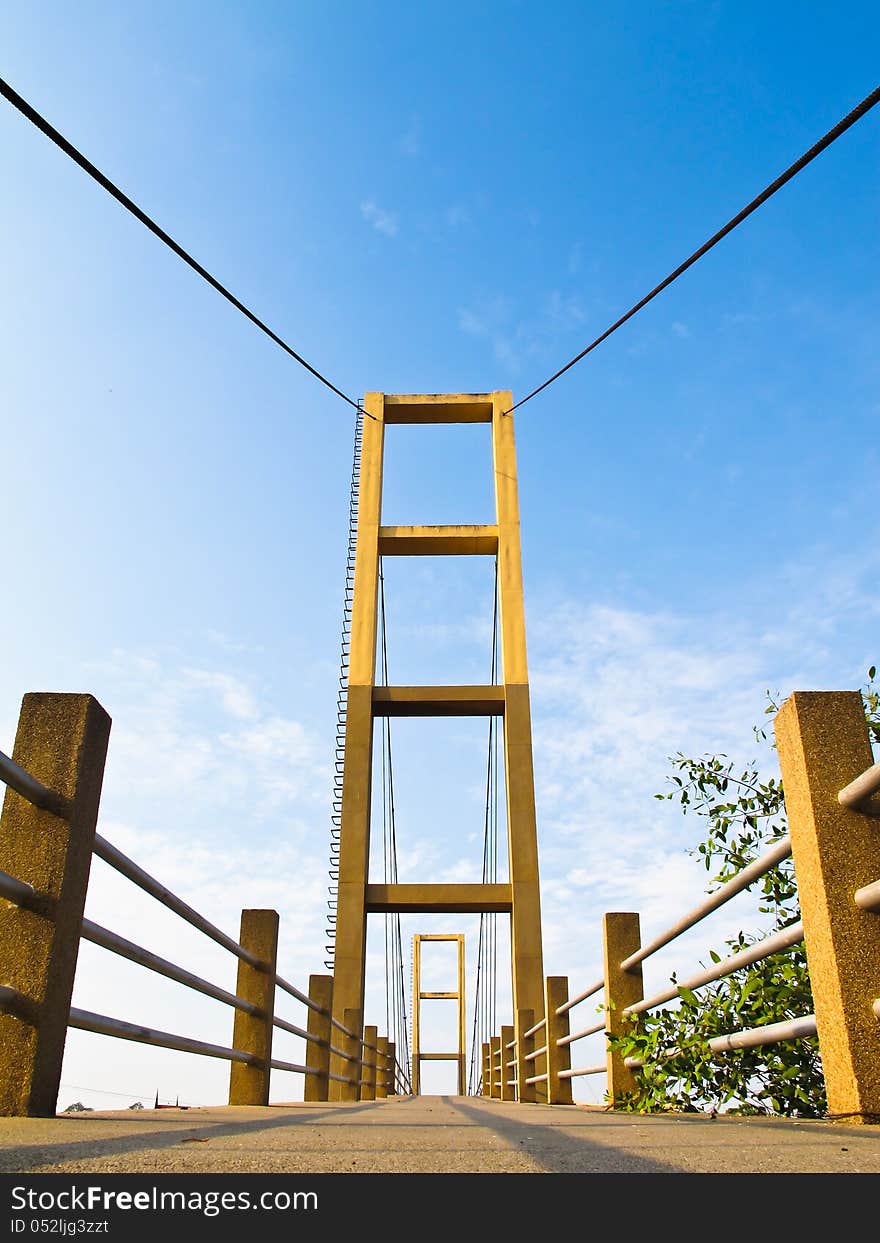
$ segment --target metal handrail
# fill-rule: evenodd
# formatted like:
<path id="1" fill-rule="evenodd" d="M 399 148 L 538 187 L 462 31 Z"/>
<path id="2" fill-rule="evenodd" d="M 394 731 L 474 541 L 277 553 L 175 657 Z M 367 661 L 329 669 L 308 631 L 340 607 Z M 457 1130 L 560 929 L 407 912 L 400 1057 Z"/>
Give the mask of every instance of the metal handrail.
<path id="1" fill-rule="evenodd" d="M 711 1039 L 707 1044 L 712 1052 L 719 1052 L 763 1046 L 817 1035 L 817 1025 L 815 1015 L 808 1015 L 791 1020 L 730 1033 Z"/>
<path id="2" fill-rule="evenodd" d="M 38 1021 L 39 1008 L 33 1000 L 15 988 L 5 985 L 0 985 L 0 1013 L 14 1016 L 33 1026 Z"/>
<path id="3" fill-rule="evenodd" d="M 549 1077 L 546 1071 L 544 1074 L 533 1076 L 525 1080 L 525 1084 L 531 1084 L 546 1081 Z"/>
<path id="4" fill-rule="evenodd" d="M 817 1032 L 815 1015 L 807 1015 L 795 1019 L 730 1033 L 710 1039 L 706 1044 L 710 1051 L 718 1053 L 779 1043 L 790 1040 L 815 1036 Z M 637 1056 L 631 1056 L 624 1059 L 625 1066 L 630 1069 L 640 1069 L 646 1064 L 645 1059 Z M 668 1061 L 687 1052 L 677 1048 L 670 1048 L 657 1062 Z"/>
<path id="5" fill-rule="evenodd" d="M 71 808 L 70 800 L 48 787 L 4 753 L 0 751 L 0 780 L 33 805 L 64 819 L 68 818 Z"/>
<path id="6" fill-rule="evenodd" d="M 242 961 L 262 972 L 272 971 L 268 964 L 222 931 L 99 834 L 94 837 L 93 853 L 121 874 Z M 264 1013 L 259 1006 L 192 973 L 88 919 L 82 920 L 80 937 L 203 994 L 255 1016 Z M 152 1045 L 250 1064 L 259 1064 L 259 1059 L 243 1050 L 216 1045 L 73 1007 L 69 1008 L 68 1027 Z M 64 819 L 70 815 L 71 801 L 43 784 L 11 758 L 0 751 L 0 780 L 34 805 Z M 325 1047 L 363 1068 L 379 1070 L 379 1046 L 367 1042 L 331 1017 L 331 1023 L 360 1046 L 359 1054 L 348 1054 L 313 1034 L 273 1015 L 273 1025 Z M 55 898 L 0 870 L 0 897 L 41 915 L 51 915 L 55 906 Z M 22 1016 L 35 1014 L 34 1003 L 16 989 L 0 985 L 0 1012 Z M 320 1015 L 328 1016 L 328 1011 L 272 970 L 274 984 Z M 269 1063 L 273 1069 L 322 1074 L 309 1066 L 275 1060 Z M 364 1081 L 329 1073 L 329 1078 L 341 1082 L 364 1085 Z M 364 1053 L 367 1048 L 377 1054 L 377 1062 L 365 1062 Z M 387 1070 L 388 1053 L 383 1058 Z"/>
<path id="7" fill-rule="evenodd" d="M 94 853 L 101 859 L 192 925 L 240 959 L 258 970 L 264 971 L 268 969 L 266 963 L 223 932 L 146 872 L 100 835 L 96 835 L 94 841 Z"/>
<path id="8" fill-rule="evenodd" d="M 620 962 L 620 969 L 626 971 L 640 963 L 719 908 L 779 863 L 791 855 L 791 839 L 787 834 L 735 877 L 726 883 L 660 936 Z"/>
<path id="9" fill-rule="evenodd" d="M 838 802 L 850 810 L 854 810 L 870 816 L 880 816 L 880 808 L 866 804 L 872 795 L 880 791 L 880 761 L 870 767 L 838 792 Z"/>
<path id="10" fill-rule="evenodd" d="M 682 989 L 695 990 L 709 983 L 722 978 L 744 967 L 769 957 L 802 941 L 804 937 L 803 923 L 799 921 L 761 941 L 726 958 L 688 979 L 675 984 L 669 989 L 627 1007 L 621 1012 L 625 1015 L 638 1014 L 665 1003 L 679 996 Z"/>
<path id="11" fill-rule="evenodd" d="M 254 1065 L 260 1065 L 260 1059 L 243 1050 L 216 1045 L 126 1022 L 118 1019 L 71 1007 L 68 1023 L 70 1027 L 165 1048 Z"/>
<path id="12" fill-rule="evenodd" d="M 275 1059 L 270 1059 L 270 1068 L 294 1073 L 313 1074 L 321 1075 L 324 1073 L 317 1070 L 313 1067 L 284 1061 Z"/>
<path id="13" fill-rule="evenodd" d="M 328 1047 L 328 1042 L 324 1039 L 283 1019 L 273 1015 L 273 1026 L 277 1027 L 307 1041 L 315 1043 L 320 1047 Z"/>
<path id="14" fill-rule="evenodd" d="M 530 1053 L 525 1055 L 523 1059 L 525 1061 L 531 1061 L 535 1060 L 543 1055 L 547 1053 L 547 1045 L 545 1045 L 538 1049 L 537 1049 Z"/>
<path id="15" fill-rule="evenodd" d="M 285 991 L 313 1011 L 323 1016 L 327 1016 L 328 1011 L 284 979 L 276 972 L 274 977 L 276 985 Z"/>
<path id="16" fill-rule="evenodd" d="M 606 1023 L 604 1019 L 591 1027 L 578 1032 L 557 1039 L 556 1043 L 557 1047 L 563 1047 L 581 1039 L 605 1030 Z"/>
<path id="17" fill-rule="evenodd" d="M 360 1037 L 346 1027 L 334 1017 L 331 1020 L 331 1025 L 353 1040 L 360 1041 Z"/>
<path id="18" fill-rule="evenodd" d="M 628 1056 L 624 1058 L 624 1066 L 628 1069 L 642 1069 L 646 1064 L 646 1059 L 636 1056 Z M 665 1052 L 662 1057 L 654 1060 L 659 1064 L 672 1059 L 680 1054 L 681 1050 L 674 1048 Z"/>
<path id="19" fill-rule="evenodd" d="M 242 961 L 262 972 L 271 971 L 268 964 L 214 925 L 100 835 L 95 836 L 94 853 L 130 880 Z M 260 1014 L 259 1008 L 142 949 L 108 931 L 84 921 L 84 935 L 111 950 L 206 994 L 252 1014 Z M 319 1015 L 326 1016 L 329 1012 L 273 970 L 274 984 Z M 279 1019 L 274 1024 L 312 1041 L 316 1038 L 291 1024 Z M 356 1038 L 341 1025 L 337 1024 L 348 1035 Z"/>
<path id="20" fill-rule="evenodd" d="M 50 895 L 37 890 L 33 886 L 0 870 L 0 897 L 5 898 L 21 908 L 27 909 L 40 915 L 51 916 L 56 906 L 56 900 Z"/>
<path id="21" fill-rule="evenodd" d="M 568 1012 L 577 1005 L 586 1000 L 604 987 L 605 981 L 604 977 L 574 998 L 559 1006 L 555 1012 L 557 1016 L 561 1016 Z"/>
<path id="22" fill-rule="evenodd" d="M 259 1006 L 239 996 L 219 987 L 99 925 L 87 919 L 82 919 L 82 938 L 194 990 L 252 1015 L 260 1015 L 262 1011 Z"/>
<path id="23" fill-rule="evenodd" d="M 590 1075 L 604 1073 L 607 1071 L 607 1066 L 604 1064 L 578 1069 L 560 1071 L 557 1078 L 564 1079 L 568 1079 Z"/>
<path id="24" fill-rule="evenodd" d="M 535 1034 L 546 1025 L 546 1018 L 543 1018 L 531 1028 L 523 1034 L 523 1039 L 526 1039 Z"/>
<path id="25" fill-rule="evenodd" d="M 866 911 L 880 913 L 880 878 L 878 880 L 860 888 L 854 893 L 854 899 L 857 906 Z"/>

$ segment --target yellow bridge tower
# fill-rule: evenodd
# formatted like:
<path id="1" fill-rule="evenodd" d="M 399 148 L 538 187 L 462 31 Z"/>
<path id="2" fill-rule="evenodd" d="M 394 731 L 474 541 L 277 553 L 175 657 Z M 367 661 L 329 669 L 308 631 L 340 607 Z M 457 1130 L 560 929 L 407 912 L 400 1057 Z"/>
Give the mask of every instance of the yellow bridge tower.
<path id="1" fill-rule="evenodd" d="M 363 1029 L 367 916 L 376 913 L 509 913 L 514 1017 L 518 1037 L 544 1015 L 544 988 L 534 784 L 524 614 L 517 478 L 511 392 L 499 391 L 487 394 L 407 395 L 365 394 L 345 739 L 333 991 L 333 1018 L 354 1032 Z M 503 726 L 508 835 L 509 881 L 495 884 L 374 884 L 369 877 L 373 721 L 379 716 L 456 716 L 500 716 Z M 497 555 L 501 645 L 502 684 L 485 686 L 376 686 L 379 556 Z M 390 527 L 381 525 L 381 510 L 385 427 L 391 424 L 485 423 L 491 425 L 496 511 L 495 525 Z M 332 1099 L 357 1099 L 357 1085 L 332 1081 Z M 346 1061 L 334 1052 L 331 1070 L 344 1076 Z"/>

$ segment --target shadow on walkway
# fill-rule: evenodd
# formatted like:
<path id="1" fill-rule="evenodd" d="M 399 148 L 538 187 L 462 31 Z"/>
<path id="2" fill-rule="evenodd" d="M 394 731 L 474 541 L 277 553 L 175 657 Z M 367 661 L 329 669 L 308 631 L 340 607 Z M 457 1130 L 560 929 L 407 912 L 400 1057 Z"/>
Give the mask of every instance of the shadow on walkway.
<path id="1" fill-rule="evenodd" d="M 60 1116 L 55 1120 L 61 1127 L 75 1129 L 113 1125 L 116 1121 L 128 1127 L 133 1123 L 145 1127 L 141 1133 L 116 1136 L 100 1136 L 65 1139 L 56 1142 L 24 1141 L 12 1148 L 0 1150 L 0 1173 L 35 1171 L 63 1162 L 103 1158 L 129 1153 L 176 1148 L 189 1136 L 202 1140 L 262 1132 L 348 1116 L 376 1108 L 374 1101 L 344 1106 L 299 1108 L 276 1119 L 269 1116 L 249 1121 L 230 1119 L 219 1122 L 200 1117 L 196 1110 L 188 1111 L 191 1116 L 177 1116 L 165 1126 L 157 1127 L 155 1119 L 134 1114 L 131 1118 L 111 1119 L 83 1114 Z M 267 1109 L 292 1107 L 269 1105 Z"/>
<path id="2" fill-rule="evenodd" d="M 520 1151 L 551 1173 L 682 1173 L 682 1168 L 668 1163 L 639 1156 L 610 1144 L 594 1143 L 561 1130 L 566 1124 L 565 1113 L 554 1113 L 552 1120 L 532 1114 L 530 1122 L 525 1111 L 522 1121 L 511 1119 L 508 1114 L 495 1113 L 493 1105 L 472 1105 L 465 1103 L 467 1098 L 443 1097 L 444 1101 L 455 1110 L 481 1126 L 490 1128 L 514 1149 Z M 524 1111 L 539 1107 L 523 1106 Z"/>

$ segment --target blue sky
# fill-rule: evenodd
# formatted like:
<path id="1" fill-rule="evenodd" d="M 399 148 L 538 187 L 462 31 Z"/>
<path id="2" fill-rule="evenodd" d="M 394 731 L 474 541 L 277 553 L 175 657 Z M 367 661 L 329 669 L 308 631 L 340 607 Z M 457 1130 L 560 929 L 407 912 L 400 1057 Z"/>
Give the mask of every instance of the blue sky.
<path id="1" fill-rule="evenodd" d="M 20 5 L 3 15 L 2 75 L 201 261 L 346 392 L 529 391 L 633 303 L 876 86 L 877 6 L 732 3 L 430 4 L 266 3 Z M 11 750 L 19 699 L 27 689 L 92 690 L 114 717 L 102 831 L 233 931 L 241 904 L 279 907 L 285 974 L 298 981 L 320 968 L 352 413 L 240 317 L 7 105 L 0 110 L 4 255 L 0 380 L 5 587 L 0 610 L 0 748 Z M 583 984 L 596 976 L 602 910 L 640 908 L 646 930 L 697 899 L 704 879 L 686 853 L 698 829 L 655 801 L 672 751 L 722 748 L 748 759 L 764 689 L 855 687 L 877 655 L 878 212 L 880 116 L 872 113 L 612 340 L 516 414 L 548 970 Z M 483 733 L 469 723 L 395 735 L 402 867 L 413 878 L 477 877 L 482 827 Z M 488 673 L 492 579 L 483 561 L 391 566 L 387 577 L 391 679 L 481 681 Z M 484 521 L 492 514 L 490 456 L 485 429 L 395 429 L 388 442 L 385 521 Z M 64 1084 L 100 1090 L 222 1098 L 224 1067 L 72 1034 Z M 229 1014 L 86 948 L 77 988 L 80 1005 L 227 1042 Z M 216 977 L 230 966 L 95 868 L 91 917 Z M 381 1022 L 379 942 L 371 943 L 372 1019 Z M 731 929 L 736 912 L 694 941 L 693 956 Z M 405 924 L 405 931 L 465 930 L 473 955 L 475 925 L 463 919 L 453 928 Z M 656 977 L 688 963 L 658 959 Z M 427 740 L 439 759 L 426 773 Z"/>

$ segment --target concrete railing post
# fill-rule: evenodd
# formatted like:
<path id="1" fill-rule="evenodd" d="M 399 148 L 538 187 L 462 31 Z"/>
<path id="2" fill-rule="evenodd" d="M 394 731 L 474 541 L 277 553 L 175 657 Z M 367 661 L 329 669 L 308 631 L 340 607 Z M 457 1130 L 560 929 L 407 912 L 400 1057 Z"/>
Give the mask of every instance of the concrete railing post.
<path id="1" fill-rule="evenodd" d="M 561 1071 L 570 1070 L 570 1045 L 558 1046 L 557 1041 L 567 1036 L 570 1030 L 568 1012 L 557 1016 L 556 1009 L 568 1002 L 568 977 L 547 977 L 545 983 L 545 1001 L 547 1049 L 546 1062 L 548 1075 L 547 1088 L 547 1100 L 549 1104 L 573 1104 L 572 1079 L 559 1077 Z"/>
<path id="2" fill-rule="evenodd" d="M 384 1048 L 384 1073 L 383 1084 L 385 1097 L 397 1095 L 397 1074 L 396 1043 L 391 1041 L 387 1037 L 380 1039 L 380 1049 Z"/>
<path id="3" fill-rule="evenodd" d="M 516 1099 L 515 1082 L 515 1063 L 516 1058 L 515 1049 L 508 1049 L 507 1045 L 514 1041 L 515 1027 L 511 1025 L 502 1025 L 500 1038 L 501 1060 L 500 1099 L 507 1101 L 512 1101 Z M 510 1061 L 514 1062 L 513 1066 L 509 1065 Z"/>
<path id="4" fill-rule="evenodd" d="M 384 1099 L 394 1092 L 393 1075 L 393 1064 L 391 1060 L 390 1051 L 392 1047 L 389 1043 L 388 1038 L 383 1036 L 377 1039 L 378 1053 L 374 1056 L 377 1063 L 375 1090 L 375 1099 Z"/>
<path id="5" fill-rule="evenodd" d="M 360 1089 L 357 1081 L 361 1078 L 359 1061 L 361 1056 L 360 1042 L 358 1037 L 353 1038 L 334 1026 L 333 1031 L 333 1045 L 342 1051 L 339 1055 L 331 1055 L 331 1071 L 353 1082 L 343 1082 L 331 1081 L 329 1095 L 331 1100 L 358 1101 Z M 345 1008 L 339 1020 L 345 1028 L 354 1033 L 361 1032 L 362 1013 L 359 1009 Z M 336 987 L 336 982 L 334 977 L 334 992 Z"/>
<path id="6" fill-rule="evenodd" d="M 364 1082 L 362 1085 L 361 1100 L 375 1100 L 378 1094 L 378 1086 L 379 1068 L 381 1059 L 378 1050 L 379 1045 L 378 1028 L 374 1026 L 364 1026 L 364 1061 L 362 1078 Z M 371 1045 L 375 1048 L 367 1047 Z"/>
<path id="7" fill-rule="evenodd" d="M 364 1056 L 362 1010 L 348 1007 L 344 1012 L 343 1023 L 355 1036 L 346 1036 L 342 1047 L 346 1049 L 348 1060 L 346 1073 L 354 1082 L 342 1086 L 347 1090 L 344 1099 L 361 1100 Z"/>
<path id="8" fill-rule="evenodd" d="M 488 1098 L 491 1094 L 491 1053 L 490 1042 L 482 1042 L 482 1095 Z"/>
<path id="9" fill-rule="evenodd" d="M 0 869 L 49 896 L 53 907 L 41 915 L 6 902 L 0 903 L 0 958 L 3 982 L 34 1004 L 27 1016 L 0 1013 L 0 1115 L 54 1116 L 55 1112 L 111 720 L 96 699 L 86 694 L 30 694 L 24 695 L 12 759 L 68 803 L 64 816 L 38 809 L 10 788 L 6 791 L 0 827 Z"/>
<path id="10" fill-rule="evenodd" d="M 233 1047 L 241 1049 L 257 1058 L 257 1063 L 232 1062 L 230 1068 L 229 1105 L 267 1105 L 269 1101 L 271 1066 L 279 915 L 275 910 L 245 909 L 241 913 L 240 940 L 242 947 L 258 957 L 265 966 L 261 970 L 240 959 L 238 965 L 236 994 L 260 1008 L 255 1015 L 236 1008 L 233 1029 Z"/>
<path id="11" fill-rule="evenodd" d="M 491 1066 L 490 1070 L 491 1096 L 495 1099 L 501 1099 L 501 1041 L 500 1036 L 492 1036 L 490 1040 L 490 1060 Z"/>
<path id="12" fill-rule="evenodd" d="M 307 1019 L 307 1031 L 318 1039 L 307 1043 L 305 1062 L 314 1068 L 315 1073 L 305 1075 L 304 1101 L 327 1101 L 329 1096 L 330 1043 L 333 1036 L 331 1027 L 333 976 L 311 975 L 309 983 L 309 999 L 321 1008 L 322 1013 L 309 1008 Z"/>
<path id="13" fill-rule="evenodd" d="M 517 1097 L 521 1103 L 532 1103 L 536 1101 L 535 1085 L 526 1083 L 527 1079 L 536 1073 L 533 1061 L 526 1060 L 526 1056 L 534 1051 L 535 1045 L 533 1037 L 525 1037 L 524 1033 L 530 1030 L 534 1024 L 534 1011 L 530 1009 L 521 1009 L 517 1011 L 516 1034 L 517 1082 Z"/>
<path id="14" fill-rule="evenodd" d="M 359 1027 L 354 1029 L 359 1032 L 358 1050 L 358 1062 L 356 1068 L 356 1072 L 359 1080 L 358 1087 L 358 1100 L 365 1100 L 364 1093 L 367 1085 L 365 1081 L 367 1076 L 368 1069 L 367 1064 L 368 1060 L 372 1060 L 372 1051 L 366 1049 L 364 1042 L 365 1030 L 363 1023 Z"/>
<path id="15" fill-rule="evenodd" d="M 804 936 L 829 1112 L 854 1121 L 880 1119 L 880 914 L 856 905 L 855 891 L 880 879 L 880 820 L 840 805 L 837 793 L 874 763 L 861 696 L 858 692 L 794 692 L 776 715 L 776 735 L 804 932 Z"/>
<path id="16" fill-rule="evenodd" d="M 641 963 L 626 971 L 621 970 L 620 963 L 640 948 L 640 923 L 638 913 L 630 912 L 605 913 L 603 921 L 606 1035 L 621 1036 L 632 1032 L 637 1019 L 623 1015 L 624 1008 L 644 998 Z M 635 1092 L 638 1087 L 634 1071 L 625 1065 L 624 1054 L 609 1045 L 607 1052 L 607 1098 L 613 1109 L 622 1103 L 624 1095 Z"/>

